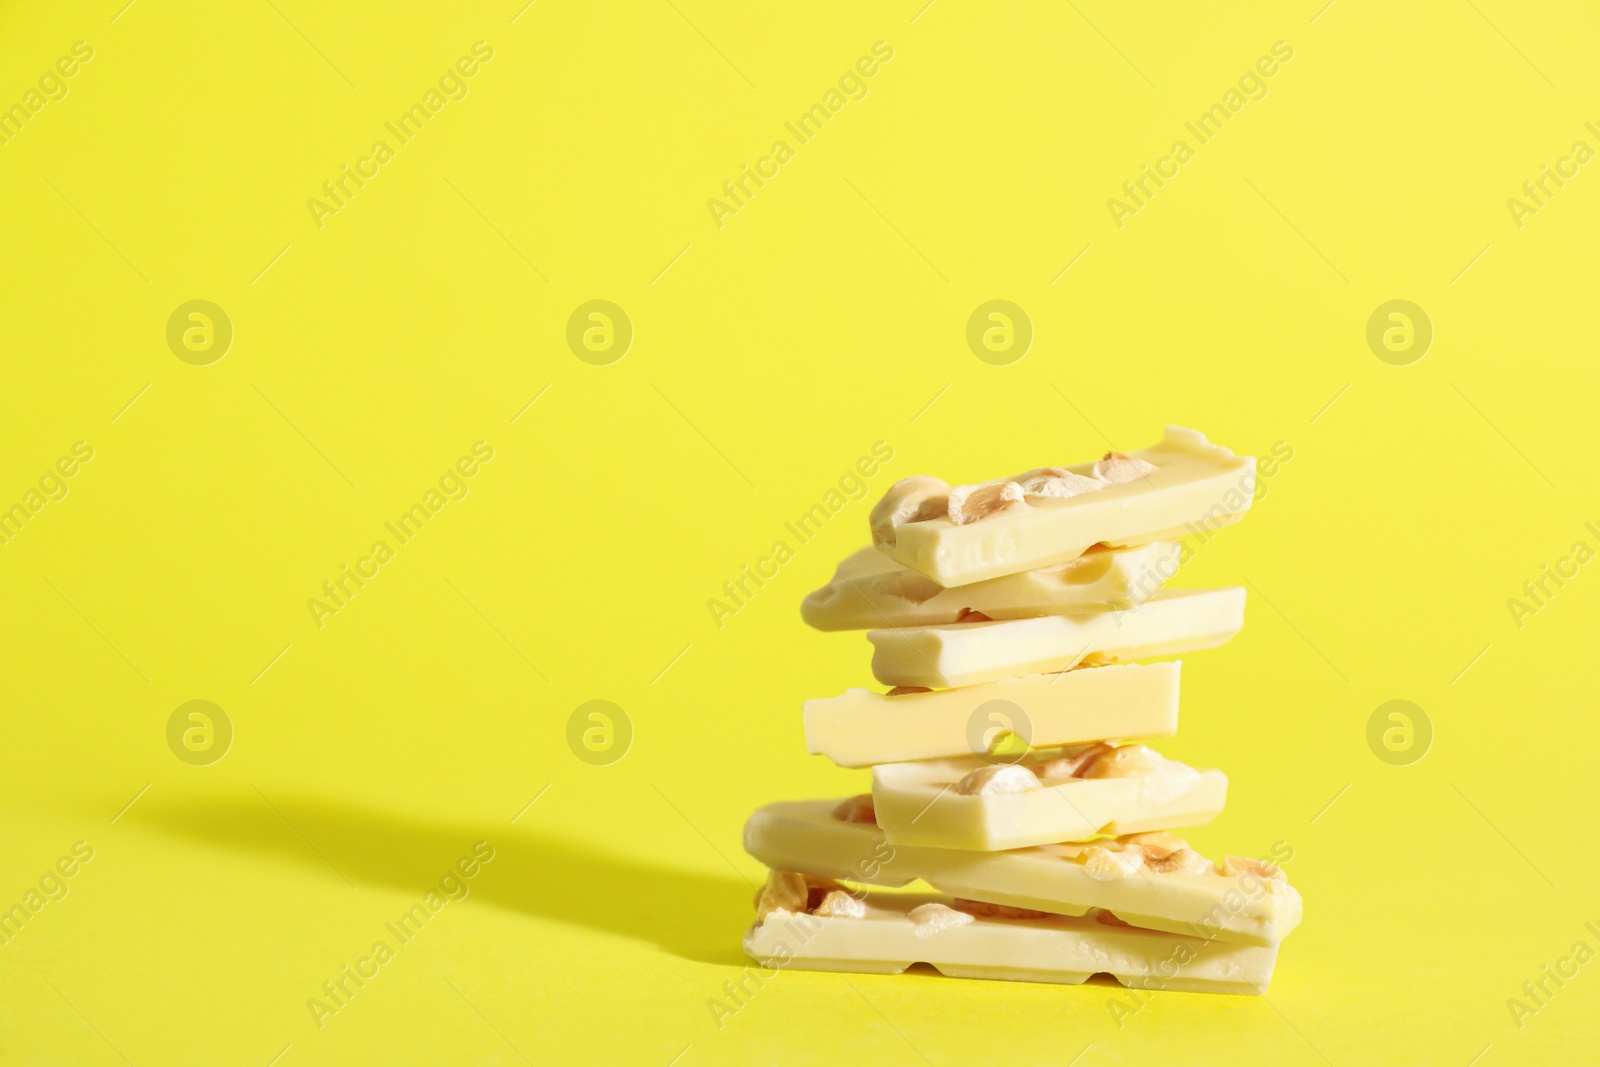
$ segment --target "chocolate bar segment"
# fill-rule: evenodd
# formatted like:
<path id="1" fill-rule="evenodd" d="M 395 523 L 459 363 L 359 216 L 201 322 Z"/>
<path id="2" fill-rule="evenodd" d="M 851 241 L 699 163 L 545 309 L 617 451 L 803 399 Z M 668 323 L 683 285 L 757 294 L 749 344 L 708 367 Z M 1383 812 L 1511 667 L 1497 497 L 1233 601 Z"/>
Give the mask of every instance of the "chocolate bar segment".
<path id="1" fill-rule="evenodd" d="M 832 889 L 815 911 L 769 910 L 751 929 L 744 940 L 744 952 L 768 968 L 894 974 L 920 961 L 951 977 L 1077 984 L 1097 973 L 1107 973 L 1130 988 L 1261 995 L 1268 988 L 1277 956 L 1277 947 L 1206 941 L 1101 921 L 1098 916 L 1000 915 L 957 898 L 915 894 L 864 894 L 857 898 Z"/>
<path id="2" fill-rule="evenodd" d="M 868 631 L 867 637 L 876 648 L 871 667 L 877 680 L 890 686 L 961 687 L 1037 673 L 1062 672 L 1087 661 L 1125 661 L 1186 653 L 1219 647 L 1242 629 L 1246 590 L 1235 587 L 1209 590 L 1165 590 L 1136 607 L 1122 611 Z"/>
<path id="3" fill-rule="evenodd" d="M 1177 541 L 1161 541 L 1130 548 L 1092 547 L 1075 560 L 948 589 L 869 546 L 842 560 L 830 582 L 807 596 L 800 606 L 803 620 L 814 628 L 825 631 L 935 625 L 962 622 L 975 615 L 995 619 L 1015 619 L 1131 608 L 1156 593 L 1177 570 L 1183 548 Z"/>
<path id="4" fill-rule="evenodd" d="M 1207 531 L 1239 521 L 1251 505 L 1255 486 L 1255 460 L 1210 443 L 1199 431 L 1169 425 L 1160 444 L 1126 455 L 1111 452 L 1099 461 L 1058 468 L 1042 468 L 997 481 L 952 487 L 937 478 L 918 476 L 896 483 L 875 506 L 869 520 L 874 544 L 890 558 L 945 587 L 955 587 L 1077 559 L 1094 545 L 1135 546 Z"/>
<path id="5" fill-rule="evenodd" d="M 1024 762 L 1006 763 L 978 757 L 886 764 L 873 767 L 873 798 L 877 821 L 891 843 L 990 851 L 1207 824 L 1224 809 L 1228 781 L 1222 771 L 1197 769 L 1165 758 L 1140 744 L 1117 746 L 1099 743 L 1032 755 Z"/>
<path id="6" fill-rule="evenodd" d="M 1093 908 L 1104 909 L 1135 926 L 1189 936 L 1251 944 L 1276 944 L 1296 928 L 1302 917 L 1301 895 L 1288 883 L 1281 867 L 1268 861 L 1231 856 L 1219 864 L 1193 851 L 1178 835 L 1164 832 L 992 852 L 980 852 L 889 843 L 875 821 L 870 796 L 845 800 L 809 800 L 768 804 L 751 815 L 744 828 L 744 850 L 770 868 L 878 886 L 901 887 L 918 878 L 953 896 L 1057 914 L 1080 915 Z"/>
<path id="7" fill-rule="evenodd" d="M 890 695 L 856 688 L 834 697 L 808 700 L 802 706 L 807 749 L 848 767 L 986 753 L 1013 738 L 1035 747 L 1117 738 L 1170 736 L 1177 731 L 1180 661 L 1154 664 L 1103 666 L 951 689 Z"/>

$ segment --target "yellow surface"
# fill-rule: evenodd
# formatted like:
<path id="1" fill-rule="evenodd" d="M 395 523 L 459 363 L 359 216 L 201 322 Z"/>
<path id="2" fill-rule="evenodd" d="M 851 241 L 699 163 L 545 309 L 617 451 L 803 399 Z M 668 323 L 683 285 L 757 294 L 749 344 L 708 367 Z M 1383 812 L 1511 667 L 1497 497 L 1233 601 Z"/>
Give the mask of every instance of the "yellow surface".
<path id="1" fill-rule="evenodd" d="M 20 501 L 79 440 L 94 452 L 0 551 L 6 763 L 0 901 L 19 901 L 80 840 L 94 853 L 0 952 L 0 1062 L 65 1064 L 626 1063 L 1055 1063 L 1498 1064 L 1576 1062 L 1600 1037 L 1593 835 L 1598 532 L 1594 267 L 1600 164 L 1561 163 L 1600 112 L 1593 12 L 1503 3 L 1251 5 L 1210 12 L 1090 3 L 831 5 L 480 3 L 411 6 L 98 0 L 0 9 L 0 103 L 20 102 L 79 40 L 94 50 L 0 149 L 4 220 L 0 502 Z M 1266 1000 L 1174 994 L 1135 1000 L 1119 989 L 782 973 L 717 1024 L 707 1003 L 738 977 L 755 865 L 738 850 L 744 815 L 768 800 L 859 791 L 868 779 L 803 753 L 799 702 L 868 681 L 866 642 L 802 628 L 797 603 L 865 539 L 868 502 L 844 500 L 807 544 L 785 531 L 881 441 L 893 452 L 866 488 L 921 471 L 967 480 L 1144 444 L 1171 420 L 1260 457 L 1292 449 L 1245 522 L 1200 548 L 1179 583 L 1251 587 L 1247 627 L 1229 647 L 1188 658 L 1176 758 L 1230 773 L 1230 809 L 1192 838 L 1208 852 L 1259 855 L 1286 841 L 1307 910 Z M 480 440 L 494 453 L 413 540 L 364 565 L 373 542 Z M 1420 763 L 1389 766 L 1367 748 L 1368 716 L 1395 698 L 1426 709 L 1434 740 Z M 625 307 L 634 335 L 621 362 L 592 366 L 567 348 L 568 316 L 591 299 Z M 1392 366 L 1367 347 L 1368 317 L 1396 298 L 1425 307 L 1435 337 L 1420 362 Z M 609 767 L 582 763 L 567 746 L 568 716 L 591 699 L 626 709 L 633 748 Z M 194 767 L 167 746 L 168 718 L 192 699 L 222 707 L 236 734 L 222 761 Z M 168 318 L 192 299 L 219 305 L 234 327 L 224 359 L 194 366 L 168 348 Z M 1032 348 L 1007 366 L 968 350 L 968 316 L 995 298 L 1027 310 Z M 1280 41 L 1294 53 L 1208 144 L 1184 129 Z M 808 144 L 785 130 L 880 40 L 894 53 Z M 407 944 L 386 931 L 481 840 L 494 856 Z M 1182 137 L 1194 157 L 1119 229 L 1106 202 Z M 493 52 L 439 109 L 407 144 L 385 131 L 482 40 Z M 1506 1003 L 1581 941 L 1585 964 L 1519 1027 Z M 706 200 L 763 158 L 777 175 L 718 226 Z M 377 574 L 319 628 L 307 603 L 348 564 Z M 306 1003 L 349 964 L 378 972 L 319 1027 Z M 706 602 L 761 559 L 772 579 L 718 626 Z M 1546 163 L 1577 173 L 1533 214 L 1506 206 Z M 336 213 L 306 206 L 348 164 L 377 171 Z M 1520 619 L 1506 605 L 1546 564 L 1574 576 Z"/>

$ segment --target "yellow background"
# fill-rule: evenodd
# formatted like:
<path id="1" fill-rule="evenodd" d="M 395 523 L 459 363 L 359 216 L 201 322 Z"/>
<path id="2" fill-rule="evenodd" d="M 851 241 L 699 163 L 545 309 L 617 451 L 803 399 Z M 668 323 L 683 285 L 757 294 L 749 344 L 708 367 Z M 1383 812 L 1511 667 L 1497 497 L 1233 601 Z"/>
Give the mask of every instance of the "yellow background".
<path id="1" fill-rule="evenodd" d="M 1599 1038 L 1600 964 L 1590 963 L 1519 1029 L 1505 1003 L 1600 921 L 1593 828 L 1598 568 L 1587 566 L 1519 629 L 1505 603 L 1600 520 L 1592 439 L 1600 178 L 1591 162 L 1519 230 L 1505 203 L 1600 120 L 1595 14 L 1571 5 L 1310 3 L 1154 10 L 1101 3 L 744 5 L 690 0 L 413 5 L 101 0 L 0 10 L 0 104 L 18 100 L 79 39 L 95 54 L 1 151 L 0 504 L 17 501 L 80 439 L 95 455 L 0 553 L 6 761 L 0 903 L 17 902 L 80 839 L 96 854 L 0 953 L 0 1062 L 65 1064 L 626 1063 L 1067 1063 L 1498 1064 L 1572 1062 Z M 878 440 L 895 450 L 870 492 L 918 471 L 964 481 L 1151 443 L 1167 421 L 1195 426 L 1242 453 L 1294 449 L 1247 520 L 1198 553 L 1179 585 L 1252 584 L 1246 631 L 1226 648 L 1189 658 L 1176 757 L 1230 773 L 1229 810 L 1190 838 L 1213 856 L 1290 843 L 1307 910 L 1265 999 L 1162 994 L 1116 1026 L 1117 989 L 784 972 L 718 1028 L 706 1004 L 738 972 L 756 865 L 739 848 L 743 818 L 764 801 L 861 791 L 867 778 L 804 754 L 799 702 L 870 682 L 863 639 L 804 629 L 797 602 L 865 539 L 868 501 L 851 502 L 720 630 L 705 605 Z M 895 50 L 868 87 L 719 230 L 705 204 L 881 39 Z M 480 839 L 496 858 L 320 1030 L 305 1005 Z M 480 439 L 495 457 L 320 630 L 305 604 Z M 1280 39 L 1294 59 L 1122 229 L 1105 206 Z M 481 39 L 494 58 L 321 229 L 305 205 Z M 980 363 L 963 340 L 971 310 L 996 297 L 1024 307 L 1036 331 L 1031 351 L 1009 367 Z M 1366 347 L 1367 316 L 1391 298 L 1419 303 L 1437 332 L 1421 362 L 1390 367 Z M 566 347 L 567 316 L 591 298 L 625 307 L 636 336 L 621 362 L 591 367 Z M 1424 707 L 1436 736 L 1420 763 L 1389 767 L 1366 747 L 1367 717 L 1390 698 Z M 225 708 L 237 735 L 220 763 L 189 767 L 166 746 L 167 717 L 194 698 Z M 636 736 L 620 763 L 590 767 L 566 747 L 567 716 L 593 698 L 624 707 Z M 194 298 L 225 308 L 236 336 L 219 363 L 191 367 L 166 346 L 168 316 Z"/>

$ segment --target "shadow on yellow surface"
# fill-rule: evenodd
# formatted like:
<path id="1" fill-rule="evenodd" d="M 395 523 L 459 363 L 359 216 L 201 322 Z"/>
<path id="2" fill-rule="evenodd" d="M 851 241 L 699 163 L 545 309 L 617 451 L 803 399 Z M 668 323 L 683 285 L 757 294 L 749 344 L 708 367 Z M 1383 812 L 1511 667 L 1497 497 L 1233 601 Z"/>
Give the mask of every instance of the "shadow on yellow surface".
<path id="1" fill-rule="evenodd" d="M 744 966 L 748 961 L 737 948 L 752 917 L 752 887 L 733 877 L 717 878 L 606 853 L 579 842 L 510 828 L 427 823 L 392 814 L 304 796 L 269 799 L 254 792 L 202 804 L 149 804 L 137 822 L 215 848 L 231 849 L 269 860 L 304 864 L 360 888 L 377 887 L 414 893 L 418 901 L 441 886 L 460 858 L 472 856 L 474 843 L 489 841 L 494 857 L 465 883 L 471 898 L 532 916 L 653 943 L 680 957 L 704 963 Z"/>

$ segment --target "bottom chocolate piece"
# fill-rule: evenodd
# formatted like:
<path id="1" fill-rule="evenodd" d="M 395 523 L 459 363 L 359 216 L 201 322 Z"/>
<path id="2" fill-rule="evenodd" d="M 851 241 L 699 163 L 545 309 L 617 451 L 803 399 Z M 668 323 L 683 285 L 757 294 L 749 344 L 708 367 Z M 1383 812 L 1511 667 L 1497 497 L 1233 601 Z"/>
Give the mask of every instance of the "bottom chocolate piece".
<path id="1" fill-rule="evenodd" d="M 774 871 L 758 903 L 758 919 L 744 940 L 744 952 L 768 968 L 891 974 L 903 972 L 914 963 L 926 963 L 950 977 L 1076 984 L 1104 972 L 1129 988 L 1259 995 L 1267 990 L 1277 956 L 1277 947 L 1211 941 L 1130 927 L 1099 911 L 1075 918 L 927 894 L 849 892 L 835 883 Z"/>

